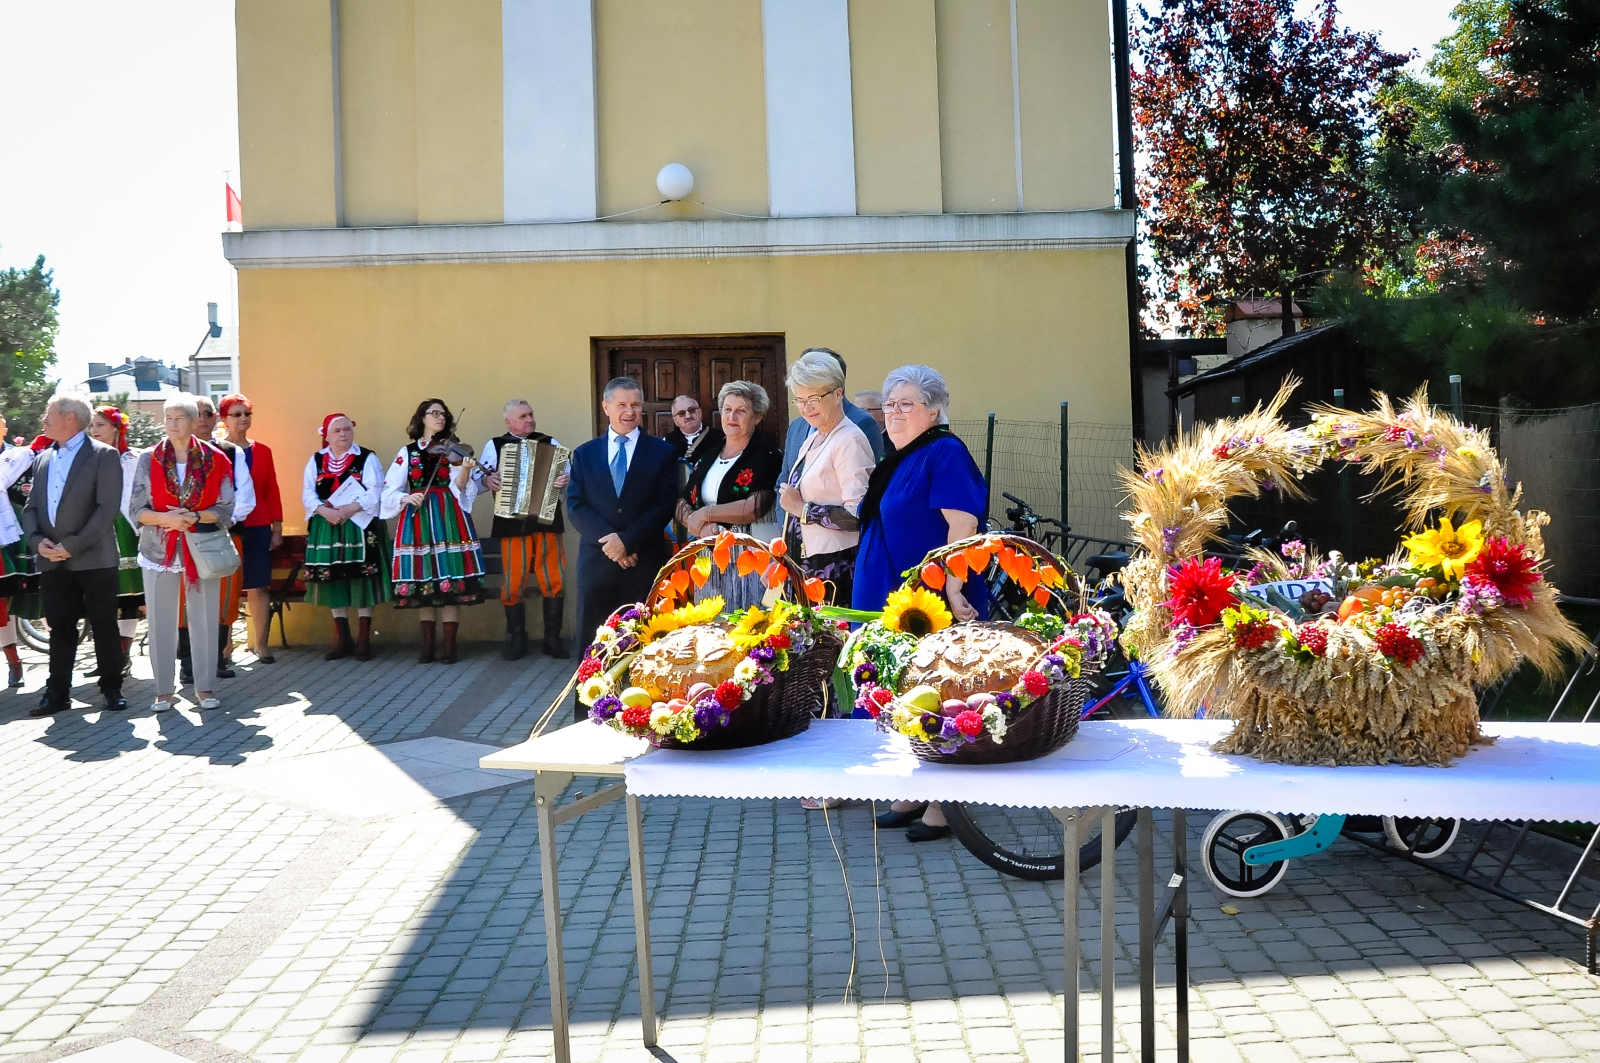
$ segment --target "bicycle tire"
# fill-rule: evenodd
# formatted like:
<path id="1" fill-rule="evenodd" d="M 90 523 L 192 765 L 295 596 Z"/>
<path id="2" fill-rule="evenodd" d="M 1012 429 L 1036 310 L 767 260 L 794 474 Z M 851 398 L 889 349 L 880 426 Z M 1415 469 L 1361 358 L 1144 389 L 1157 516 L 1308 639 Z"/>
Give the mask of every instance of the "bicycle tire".
<path id="1" fill-rule="evenodd" d="M 42 620 L 32 620 L 19 618 L 17 625 L 19 641 L 38 652 L 48 654 L 50 647 L 50 635 L 47 623 Z M 93 651 L 93 641 L 87 620 L 78 620 L 80 648 L 86 646 L 91 655 Z"/>
<path id="2" fill-rule="evenodd" d="M 1030 881 L 1061 881 L 1064 876 L 1064 829 L 1051 813 L 1044 809 L 1006 809 L 1010 814 L 1035 813 L 1049 821 L 1039 820 L 1042 825 L 1054 824 L 1054 847 L 1043 846 L 1030 850 L 1017 845 L 1014 840 L 992 838 L 979 821 L 990 817 L 984 813 L 973 815 L 972 807 L 987 810 L 998 806 L 971 806 L 956 802 L 943 802 L 941 807 L 955 837 L 974 856 L 990 868 L 1013 877 Z M 1101 839 L 1098 830 L 1079 848 L 1079 873 L 1099 865 L 1101 857 Z M 1115 824 L 1115 843 L 1119 847 L 1132 831 L 1137 819 L 1136 810 L 1124 810 L 1117 813 Z M 1052 834 L 1042 829 L 1037 831 L 1041 842 Z"/>

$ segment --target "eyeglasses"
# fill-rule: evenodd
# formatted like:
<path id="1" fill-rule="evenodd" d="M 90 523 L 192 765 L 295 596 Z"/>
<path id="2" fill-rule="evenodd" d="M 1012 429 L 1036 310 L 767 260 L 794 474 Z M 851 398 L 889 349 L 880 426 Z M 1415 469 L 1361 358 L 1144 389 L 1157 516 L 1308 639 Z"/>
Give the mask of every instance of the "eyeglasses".
<path id="1" fill-rule="evenodd" d="M 832 397 L 836 392 L 830 391 L 819 395 L 805 396 L 795 395 L 796 407 L 803 411 L 819 408 L 825 399 Z"/>
<path id="2" fill-rule="evenodd" d="M 697 415 L 700 413 L 700 408 L 697 406 L 674 412 L 672 415 L 675 419 L 685 417 L 692 414 Z"/>
<path id="3" fill-rule="evenodd" d="M 882 408 L 885 413 L 907 413 L 916 407 L 924 405 L 924 403 L 916 400 L 886 401 Z"/>

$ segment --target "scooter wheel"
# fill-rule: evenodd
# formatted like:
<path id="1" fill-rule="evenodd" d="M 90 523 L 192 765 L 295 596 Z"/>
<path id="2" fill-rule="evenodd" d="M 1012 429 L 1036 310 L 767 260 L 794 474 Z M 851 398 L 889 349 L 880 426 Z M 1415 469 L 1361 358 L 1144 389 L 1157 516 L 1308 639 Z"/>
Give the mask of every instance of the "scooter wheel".
<path id="1" fill-rule="evenodd" d="M 1433 860 L 1443 855 L 1453 844 L 1459 833 L 1461 821 L 1457 819 L 1400 818 L 1386 816 L 1382 820 L 1384 833 L 1391 848 L 1421 860 Z"/>
<path id="2" fill-rule="evenodd" d="M 1233 811 L 1220 814 L 1214 818 L 1205 830 L 1202 841 L 1202 860 L 1205 871 L 1212 884 L 1222 893 L 1239 898 L 1259 897 L 1273 889 L 1287 874 L 1288 860 L 1260 866 L 1245 864 L 1244 851 L 1254 846 L 1284 840 L 1294 833 L 1280 817 L 1269 812 Z"/>

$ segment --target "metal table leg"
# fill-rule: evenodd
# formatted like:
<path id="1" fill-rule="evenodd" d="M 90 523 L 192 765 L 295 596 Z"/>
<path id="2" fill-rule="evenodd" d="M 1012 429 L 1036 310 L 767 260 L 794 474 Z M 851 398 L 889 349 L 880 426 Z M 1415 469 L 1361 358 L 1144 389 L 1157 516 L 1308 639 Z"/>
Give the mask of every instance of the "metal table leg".
<path id="1" fill-rule="evenodd" d="M 537 772 L 535 778 L 535 799 L 539 838 L 549 990 L 553 1039 L 553 1057 L 556 1063 L 570 1063 L 568 1000 L 564 962 L 564 948 L 553 810 L 555 800 L 572 779 L 572 774 L 560 772 Z"/>
<path id="2" fill-rule="evenodd" d="M 1101 841 L 1102 845 L 1100 917 L 1101 923 L 1101 1063 L 1111 1063 L 1114 1057 L 1115 1025 L 1114 1021 L 1116 928 L 1115 923 L 1116 899 L 1115 892 L 1116 808 L 1108 805 L 1103 814 L 1101 826 Z"/>
<path id="3" fill-rule="evenodd" d="M 1063 925 L 1064 930 L 1063 977 L 1064 1060 L 1068 1063 L 1079 1063 L 1079 989 L 1081 970 L 1079 908 L 1080 872 L 1079 809 L 1051 809 L 1064 828 Z"/>
<path id="4" fill-rule="evenodd" d="M 1155 1063 L 1155 937 L 1153 836 L 1154 832 L 1153 810 L 1141 807 L 1137 812 L 1138 910 L 1141 1054 L 1142 1063 Z"/>
<path id="5" fill-rule="evenodd" d="M 553 1042 L 554 1063 L 570 1063 L 569 1006 L 564 963 L 564 945 L 555 832 L 557 826 L 624 795 L 625 785 L 617 784 L 588 795 L 579 794 L 565 805 L 557 807 L 556 800 L 574 778 L 572 772 L 538 771 L 535 775 L 535 803 L 538 828 Z M 636 932 L 640 937 L 642 954 L 648 958 L 648 922 L 639 930 L 643 888 L 642 847 L 636 845 L 635 822 L 629 815 L 630 859 L 633 864 Z M 651 973 L 647 965 L 641 975 L 641 986 L 650 985 L 648 1004 L 644 1006 L 647 1017 L 646 1044 L 654 1045 L 654 999 Z"/>
<path id="6" fill-rule="evenodd" d="M 1188 890 L 1186 810 L 1176 807 L 1173 811 L 1173 847 L 1174 875 L 1176 892 L 1171 914 L 1175 922 L 1174 958 L 1175 962 L 1176 1023 L 1177 1063 L 1189 1063 L 1189 1033 L 1188 990 L 1189 984 L 1187 928 L 1189 910 L 1187 900 Z"/>
<path id="7" fill-rule="evenodd" d="M 642 814 L 638 798 L 632 795 L 625 796 L 637 955 L 640 989 L 640 1001 L 643 1044 L 649 1049 L 657 1045 L 657 1021 L 655 1011 L 655 996 L 649 924 L 649 906 L 646 890 L 644 852 L 642 842 Z"/>

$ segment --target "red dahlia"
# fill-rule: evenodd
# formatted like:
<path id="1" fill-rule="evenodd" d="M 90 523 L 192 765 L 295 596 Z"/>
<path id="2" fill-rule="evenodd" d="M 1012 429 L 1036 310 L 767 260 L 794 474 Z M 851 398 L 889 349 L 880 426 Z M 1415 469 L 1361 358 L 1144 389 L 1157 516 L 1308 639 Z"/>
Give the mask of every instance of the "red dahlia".
<path id="1" fill-rule="evenodd" d="M 1296 636 L 1299 646 L 1313 655 L 1319 657 L 1325 656 L 1327 650 L 1328 634 L 1326 628 L 1315 624 L 1307 624 L 1299 627 L 1296 631 Z"/>
<path id="2" fill-rule="evenodd" d="M 1215 623 L 1224 611 L 1233 604 L 1232 579 L 1222 572 L 1220 558 L 1205 559 L 1189 558 L 1169 570 L 1169 585 L 1173 596 L 1166 604 L 1173 612 L 1172 626 L 1182 622 L 1198 628 Z"/>
<path id="3" fill-rule="evenodd" d="M 1390 622 L 1379 627 L 1375 635 L 1375 640 L 1378 650 L 1385 656 L 1406 666 L 1411 666 L 1421 659 L 1425 652 L 1425 647 L 1404 625 Z"/>
<path id="4" fill-rule="evenodd" d="M 601 662 L 596 658 L 591 657 L 583 660 L 579 666 L 577 676 L 580 682 L 584 681 L 592 677 L 601 670 Z"/>
<path id="5" fill-rule="evenodd" d="M 728 679 L 715 688 L 714 695 L 718 703 L 725 709 L 731 710 L 738 707 L 744 699 L 744 692 L 738 683 Z"/>
<path id="6" fill-rule="evenodd" d="M 1485 539 L 1479 554 L 1464 567 L 1464 578 L 1475 583 L 1493 585 L 1505 602 L 1526 606 L 1533 598 L 1532 586 L 1543 578 L 1537 570 L 1537 559 L 1532 556 L 1524 544 L 1511 544 L 1504 536 Z"/>
<path id="7" fill-rule="evenodd" d="M 1048 678 L 1039 672 L 1030 670 L 1022 675 L 1022 682 L 1027 693 L 1034 698 L 1044 697 L 1050 690 L 1050 684 Z"/>
<path id="8" fill-rule="evenodd" d="M 635 705 L 624 709 L 621 718 L 624 725 L 631 728 L 643 728 L 648 726 L 651 712 L 649 706 Z"/>

